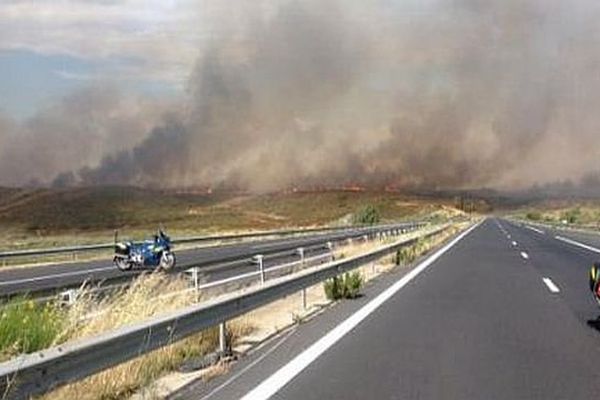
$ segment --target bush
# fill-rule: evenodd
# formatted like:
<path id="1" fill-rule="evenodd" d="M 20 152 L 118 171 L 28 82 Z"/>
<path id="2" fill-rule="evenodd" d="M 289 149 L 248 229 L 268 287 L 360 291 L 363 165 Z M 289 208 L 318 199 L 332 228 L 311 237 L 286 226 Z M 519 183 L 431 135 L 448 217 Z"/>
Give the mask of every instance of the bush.
<path id="1" fill-rule="evenodd" d="M 533 212 L 529 212 L 526 214 L 526 218 L 533 221 L 539 221 L 543 218 L 542 217 L 541 213 L 536 211 L 531 211 Z"/>
<path id="2" fill-rule="evenodd" d="M 332 277 L 334 278 L 329 279 L 324 282 L 324 289 L 327 299 L 332 300 L 337 300 L 341 298 L 341 292 L 342 292 L 341 288 L 342 284 L 341 282 L 341 278 L 337 277 Z"/>
<path id="3" fill-rule="evenodd" d="M 344 275 L 344 279 L 343 290 L 344 288 L 343 297 L 349 299 L 357 298 L 363 285 L 363 278 L 359 272 L 351 272 L 353 273 L 348 273 Z"/>
<path id="4" fill-rule="evenodd" d="M 44 349 L 51 346 L 63 328 L 66 315 L 58 307 L 50 303 L 44 305 L 22 298 L 18 298 L 5 305 L 0 311 L 0 359 L 6 359 L 22 353 L 29 353 Z"/>
<path id="5" fill-rule="evenodd" d="M 329 300 L 350 299 L 358 297 L 363 284 L 363 278 L 359 272 L 353 272 L 351 273 L 347 273 L 342 276 L 332 278 L 324 282 L 324 289 L 326 296 Z"/>
<path id="6" fill-rule="evenodd" d="M 359 224 L 363 224 L 372 225 L 380 222 L 381 217 L 377 208 L 372 205 L 368 205 L 354 215 L 354 223 Z"/>
<path id="7" fill-rule="evenodd" d="M 568 210 L 568 211 L 564 213 L 561 219 L 566 221 L 571 224 L 574 224 L 578 222 L 581 216 L 581 211 L 578 207 L 574 209 Z"/>
<path id="8" fill-rule="evenodd" d="M 409 246 L 411 247 L 406 247 L 402 248 L 396 252 L 396 257 L 395 264 L 398 265 L 405 264 L 409 264 L 413 262 L 416 258 L 416 250 L 414 246 Z"/>

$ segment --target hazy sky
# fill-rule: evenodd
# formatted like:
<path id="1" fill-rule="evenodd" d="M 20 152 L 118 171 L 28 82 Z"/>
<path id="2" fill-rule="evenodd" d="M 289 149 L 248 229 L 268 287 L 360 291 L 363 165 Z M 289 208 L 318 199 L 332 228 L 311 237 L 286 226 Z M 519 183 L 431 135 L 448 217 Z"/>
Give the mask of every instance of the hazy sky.
<path id="1" fill-rule="evenodd" d="M 197 0 L 1 0 L 0 5 L 0 102 L 0 108 L 9 114 L 21 118 L 32 115 L 38 108 L 50 104 L 55 98 L 95 82 L 110 81 L 128 89 L 154 95 L 172 95 L 181 91 L 198 54 L 201 41 L 212 33 L 203 23 L 203 18 L 210 14 L 210 7 Z"/>
<path id="2" fill-rule="evenodd" d="M 517 188 L 566 180 L 577 181 L 600 172 L 600 112 L 600 1 L 592 0 L 37 0 L 1 0 L 0 5 L 0 185 L 45 184 L 126 184 L 172 186 L 230 186 L 256 190 L 273 190 L 298 185 L 335 185 L 351 183 L 404 186 Z"/>

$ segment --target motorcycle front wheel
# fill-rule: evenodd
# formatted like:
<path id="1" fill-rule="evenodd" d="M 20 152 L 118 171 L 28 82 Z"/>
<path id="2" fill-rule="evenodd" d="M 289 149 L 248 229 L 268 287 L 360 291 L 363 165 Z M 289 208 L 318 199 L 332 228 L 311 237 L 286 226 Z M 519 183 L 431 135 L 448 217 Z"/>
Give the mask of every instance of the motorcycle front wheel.
<path id="1" fill-rule="evenodd" d="M 131 269 L 132 268 L 132 264 L 122 257 L 115 257 L 114 259 L 114 263 L 119 270 L 123 271 L 127 271 Z"/>
<path id="2" fill-rule="evenodd" d="M 169 271 L 173 269 L 176 263 L 176 261 L 175 254 L 171 252 L 166 252 L 162 254 L 159 266 L 161 270 L 165 271 Z"/>

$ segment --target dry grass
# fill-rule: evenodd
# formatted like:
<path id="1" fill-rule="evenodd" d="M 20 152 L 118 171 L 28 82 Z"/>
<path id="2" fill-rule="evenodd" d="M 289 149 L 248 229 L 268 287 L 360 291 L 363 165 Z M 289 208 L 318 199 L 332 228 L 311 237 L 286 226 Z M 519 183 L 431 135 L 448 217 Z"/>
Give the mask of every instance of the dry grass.
<path id="1" fill-rule="evenodd" d="M 195 302 L 195 296 L 193 292 L 184 292 L 191 286 L 185 279 L 176 275 L 155 273 L 149 273 L 136 278 L 129 287 L 123 289 L 114 295 L 99 301 L 91 288 L 83 288 L 74 305 L 68 309 L 68 326 L 59 337 L 59 341 L 78 339 L 95 335 L 116 329 L 125 325 L 145 320 L 154 316 L 185 307 Z M 180 291 L 181 294 L 158 299 L 158 293 L 175 293 Z"/>
<path id="2" fill-rule="evenodd" d="M 253 329 L 238 329 L 237 335 L 238 339 L 234 345 L 236 352 L 244 353 L 267 338 L 280 332 L 290 326 L 301 322 L 333 303 L 326 298 L 322 283 L 306 288 L 306 308 L 303 307 L 301 292 L 293 294 L 257 309 L 234 320 L 228 326 L 249 327 Z M 187 382 L 197 379 L 207 380 L 227 372 L 229 364 L 220 364 L 203 371 L 187 373 L 176 373 L 162 378 L 159 382 L 155 382 L 149 392 L 155 394 L 160 393 L 164 395 L 180 387 Z M 357 269 L 363 278 L 365 282 L 371 281 L 381 274 L 398 267 L 395 263 L 395 257 L 391 255 Z M 355 241 L 349 245 L 338 248 L 337 252 L 338 256 L 348 256 L 361 254 L 373 250 L 399 238 L 390 238 L 382 240 L 372 240 L 366 243 Z M 422 243 L 418 251 L 425 251 L 451 236 L 460 228 L 455 227 L 435 238 Z M 422 234 L 424 232 L 415 232 L 402 236 L 407 238 Z M 159 394 L 158 398 L 162 398 Z"/>
<path id="3" fill-rule="evenodd" d="M 100 302 L 94 301 L 91 296 L 84 295 L 69 312 L 69 324 L 61 336 L 61 340 L 87 337 L 187 306 L 195 301 L 194 293 L 190 293 L 158 300 L 156 294 L 159 290 L 164 293 L 182 290 L 189 286 L 184 279 L 152 273 L 138 279 L 131 288 L 125 290 L 119 295 Z M 63 399 L 102 400 L 126 398 L 170 371 L 175 370 L 187 359 L 214 351 L 218 344 L 218 328 L 213 328 L 123 364 L 47 394 L 43 399 Z M 307 289 L 307 309 L 302 308 L 301 293 L 279 300 L 228 323 L 229 335 L 233 346 L 239 349 L 258 342 L 286 327 L 301 320 L 307 315 L 330 303 L 325 297 L 322 284 Z M 358 269 L 366 282 L 395 267 L 394 256 L 389 256 Z M 339 256 L 348 256 L 373 250 L 392 239 L 349 245 L 339 249 Z M 440 235 L 420 242 L 415 247 L 415 251 L 422 254 L 454 234 L 460 227 L 454 227 Z M 227 372 L 227 365 L 220 365 L 204 373 L 203 380 Z M 418 234 L 412 233 L 406 237 Z"/>
<path id="4" fill-rule="evenodd" d="M 443 215 L 456 213 L 452 199 L 430 199 L 380 191 L 351 192 L 339 191 L 284 193 L 250 196 L 242 196 L 235 194 L 180 193 L 132 188 L 79 188 L 55 190 L 47 189 L 20 189 L 3 197 L 0 187 L 0 223 L 8 234 L 0 238 L 0 248 L 7 249 L 39 248 L 112 241 L 114 229 L 119 229 L 123 235 L 133 239 L 141 239 L 163 222 L 173 237 L 224 232 L 273 229 L 303 226 L 317 226 L 350 221 L 353 214 L 370 204 L 376 208 L 384 220 L 392 220 L 421 218 L 432 214 Z"/>
<path id="5" fill-rule="evenodd" d="M 194 294 L 189 292 L 180 295 L 158 298 L 157 293 L 174 292 L 186 289 L 189 285 L 184 279 L 160 274 L 150 274 L 138 278 L 130 288 L 124 290 L 119 294 L 99 302 L 95 300 L 91 294 L 83 294 L 69 311 L 67 327 L 59 337 L 59 341 L 78 339 L 109 331 L 190 305 L 195 301 Z M 42 399 L 65 399 L 96 400 L 119 399 L 127 398 L 137 390 L 167 372 L 177 369 L 185 360 L 215 351 L 218 345 L 218 328 L 211 328 L 188 338 L 72 384 L 65 386 L 45 395 Z M 233 341 L 248 330 L 247 326 L 231 325 L 229 334 Z"/>

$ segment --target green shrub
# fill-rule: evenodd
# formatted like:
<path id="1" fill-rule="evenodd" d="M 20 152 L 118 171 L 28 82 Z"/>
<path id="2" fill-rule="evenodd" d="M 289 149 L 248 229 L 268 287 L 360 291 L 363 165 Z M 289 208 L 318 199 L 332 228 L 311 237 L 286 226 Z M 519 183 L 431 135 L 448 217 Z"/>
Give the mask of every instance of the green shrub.
<path id="1" fill-rule="evenodd" d="M 343 275 L 332 278 L 324 282 L 324 289 L 327 299 L 331 300 L 348 299 L 352 299 L 358 297 L 363 285 L 363 278 L 359 272 L 354 272 L 350 273 L 347 273 Z"/>
<path id="2" fill-rule="evenodd" d="M 54 341 L 63 328 L 64 314 L 58 307 L 50 303 L 42 304 L 22 298 L 18 298 L 4 305 L 0 310 L 0 359 L 7 359 L 18 354 L 34 352 L 49 347 Z"/>
<path id="3" fill-rule="evenodd" d="M 359 224 L 364 224 L 371 225 L 379 223 L 381 218 L 380 214 L 376 207 L 372 205 L 368 205 L 355 214 L 354 219 L 354 223 Z"/>
<path id="4" fill-rule="evenodd" d="M 540 221 L 542 218 L 542 216 L 540 212 L 535 211 L 531 211 L 526 214 L 526 218 L 533 221 Z"/>
<path id="5" fill-rule="evenodd" d="M 332 300 L 337 300 L 342 298 L 342 292 L 341 288 L 342 284 L 340 277 L 334 277 L 329 279 L 324 282 L 324 289 L 327 299 Z"/>
<path id="6" fill-rule="evenodd" d="M 342 296 L 347 299 L 352 299 L 358 297 L 358 296 L 363 285 L 363 278 L 359 272 L 356 271 L 351 273 L 346 273 L 344 276 L 344 282 L 343 286 L 344 291 Z"/>
<path id="7" fill-rule="evenodd" d="M 414 246 L 408 246 L 410 247 L 406 247 L 402 248 L 396 252 L 396 257 L 395 264 L 398 265 L 405 264 L 409 264 L 413 262 L 416 258 L 416 250 Z"/>
<path id="8" fill-rule="evenodd" d="M 571 224 L 574 224 L 578 222 L 581 216 L 581 210 L 580 208 L 576 208 L 567 211 L 564 213 L 561 219 L 566 221 Z"/>

